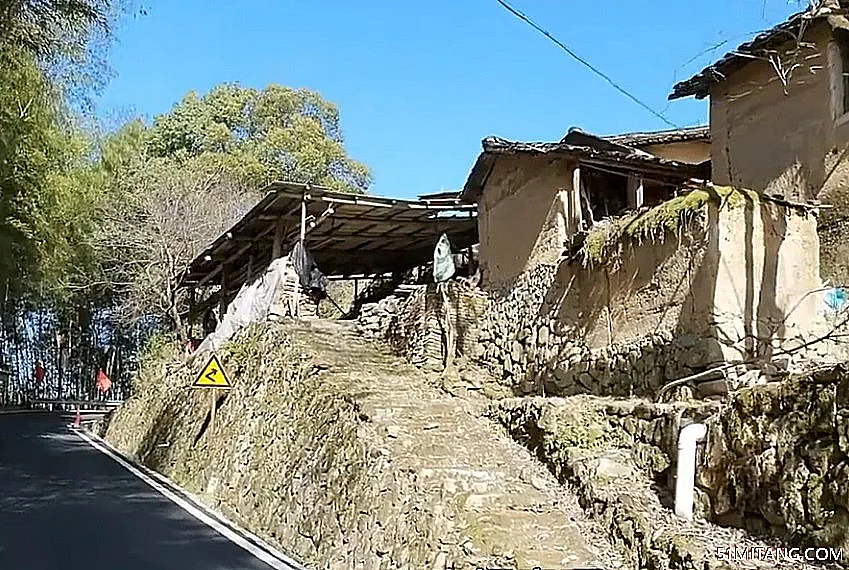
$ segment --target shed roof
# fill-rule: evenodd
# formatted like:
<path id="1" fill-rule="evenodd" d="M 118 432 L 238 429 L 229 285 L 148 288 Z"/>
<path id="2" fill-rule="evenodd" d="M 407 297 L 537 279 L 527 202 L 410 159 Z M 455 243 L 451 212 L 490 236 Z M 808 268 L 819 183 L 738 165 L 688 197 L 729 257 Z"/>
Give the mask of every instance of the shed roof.
<path id="1" fill-rule="evenodd" d="M 398 199 L 338 192 L 322 187 L 294 183 L 276 182 L 266 188 L 267 194 L 248 213 L 193 260 L 180 281 L 185 285 L 220 284 L 222 266 L 228 266 L 228 288 L 239 287 L 247 278 L 248 256 L 253 253 L 256 265 L 270 263 L 276 231 L 282 231 L 284 251 L 292 246 L 299 237 L 301 220 L 301 203 L 306 203 L 307 226 L 305 245 L 312 253 L 320 269 L 328 276 L 370 275 L 409 270 L 432 260 L 433 250 L 440 235 L 446 232 L 454 249 L 463 249 L 477 243 L 476 209 L 472 206 L 461 204 L 457 195 L 415 200 Z"/>
<path id="2" fill-rule="evenodd" d="M 776 49 L 790 41 L 799 41 L 812 23 L 835 16 L 846 15 L 849 8 L 849 3 L 845 0 L 825 0 L 804 11 L 793 14 L 787 20 L 760 34 L 750 41 L 741 45 L 688 80 L 680 82 L 673 87 L 673 92 L 667 97 L 671 100 L 693 96 L 700 100 L 707 97 L 712 86 L 723 81 L 731 73 L 755 59 L 767 58 L 776 53 Z"/>
<path id="3" fill-rule="evenodd" d="M 704 167 L 661 158 L 636 149 L 605 141 L 605 144 L 594 145 L 593 140 L 603 141 L 599 137 L 579 131 L 573 131 L 582 141 L 586 141 L 584 146 L 562 142 L 551 143 L 537 142 L 517 142 L 494 137 L 485 138 L 482 142 L 483 150 L 472 169 L 461 195 L 464 202 L 475 202 L 479 197 L 498 158 L 504 155 L 541 155 L 562 156 L 572 158 L 579 164 L 596 165 L 619 171 L 625 174 L 633 172 L 657 176 L 681 182 L 694 177 L 702 177 L 705 173 Z"/>

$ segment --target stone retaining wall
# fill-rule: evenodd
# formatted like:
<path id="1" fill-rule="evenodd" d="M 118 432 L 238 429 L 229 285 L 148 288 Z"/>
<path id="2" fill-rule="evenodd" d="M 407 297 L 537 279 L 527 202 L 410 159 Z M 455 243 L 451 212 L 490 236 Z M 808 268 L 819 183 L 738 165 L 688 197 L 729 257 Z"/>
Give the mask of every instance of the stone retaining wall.
<path id="1" fill-rule="evenodd" d="M 849 365 L 841 365 L 734 392 L 727 402 L 655 404 L 633 400 L 619 401 L 582 396 L 563 398 L 529 398 L 506 400 L 493 404 L 490 414 L 505 426 L 519 441 L 535 450 L 562 480 L 568 481 L 587 494 L 587 501 L 600 492 L 597 481 L 581 466 L 587 456 L 608 465 L 610 457 L 622 455 L 615 463 L 631 463 L 654 488 L 656 495 L 643 502 L 661 514 L 660 505 L 671 511 L 678 435 L 682 424 L 700 420 L 708 426 L 707 437 L 700 443 L 696 471 L 696 516 L 724 528 L 740 528 L 756 535 L 778 537 L 784 545 L 842 548 L 849 555 Z M 627 496 L 621 481 L 614 489 Z"/>
<path id="2" fill-rule="evenodd" d="M 735 548 L 763 549 L 785 545 L 774 539 L 757 539 L 741 529 L 718 526 L 702 519 L 686 522 L 673 516 L 671 487 L 674 483 L 676 441 L 681 422 L 715 416 L 719 408 L 717 403 L 685 404 L 654 404 L 634 400 L 620 401 L 583 396 L 564 398 L 526 398 L 502 400 L 492 405 L 489 414 L 506 428 L 515 439 L 530 448 L 560 480 L 575 490 L 583 507 L 603 523 L 614 543 L 628 550 L 639 568 L 650 570 L 725 570 L 742 566 L 728 564 L 716 555 Z M 745 565 L 750 568 L 812 569 L 816 566 L 789 560 L 766 560 Z M 708 514 L 703 501 L 698 506 L 697 514 Z"/>
<path id="3" fill-rule="evenodd" d="M 809 253 L 817 251 L 816 221 L 810 212 L 770 202 L 753 193 L 726 189 L 726 194 L 697 196 L 691 210 L 678 197 L 635 218 L 602 222 L 589 234 L 579 252 L 555 263 L 539 261 L 496 290 L 486 291 L 486 299 L 456 283 L 442 285 L 446 291 L 456 292 L 450 303 L 459 344 L 454 353 L 465 355 L 520 394 L 557 395 L 587 394 L 654 397 L 664 384 L 734 361 L 764 367 L 788 349 L 801 359 L 812 357 L 811 349 L 798 350 L 806 341 L 823 334 L 827 327 L 822 312 L 822 288 L 816 256 L 809 260 Z M 388 321 L 384 337 L 419 365 L 439 368 L 447 353 L 442 303 L 434 285 L 420 296 L 409 299 Z M 701 392 L 710 395 L 737 388 L 737 376 L 746 373 L 746 366 L 699 380 L 713 384 Z M 660 229 L 639 239 L 625 237 L 621 224 L 656 224 Z M 812 347 L 816 358 L 830 355 L 833 348 L 821 343 Z M 792 367 L 792 358 L 783 357 L 782 366 Z"/>
<path id="4" fill-rule="evenodd" d="M 576 322 L 558 317 L 557 298 L 549 294 L 558 288 L 558 268 L 543 265 L 522 276 L 505 295 L 492 297 L 478 334 L 479 344 L 475 356 L 479 362 L 522 394 L 569 395 L 584 393 L 609 396 L 635 396 L 652 395 L 667 382 L 702 370 L 706 365 L 722 361 L 722 356 L 712 340 L 662 329 L 627 342 L 590 349 Z"/>
<path id="5" fill-rule="evenodd" d="M 400 354 L 404 354 L 414 364 L 423 369 L 441 370 L 445 364 L 447 338 L 453 336 L 453 357 L 470 356 L 478 351 L 478 324 L 486 308 L 486 297 L 481 291 L 472 287 L 461 279 L 448 282 L 417 287 L 405 300 L 391 296 L 375 304 L 364 307 L 358 323 L 358 330 L 369 338 L 385 341 Z"/>
<path id="6" fill-rule="evenodd" d="M 735 393 L 719 415 L 708 422 L 709 429 L 697 479 L 713 518 L 726 524 L 789 535 L 812 545 L 843 547 L 849 553 L 849 372 L 845 366 L 838 366 L 782 382 L 758 386 Z"/>
<path id="7" fill-rule="evenodd" d="M 219 353 L 235 387 L 219 397 L 215 421 L 210 425 L 209 393 L 188 388 L 203 362 L 187 366 L 174 351 L 149 355 L 135 383 L 133 397 L 111 415 L 101 434 L 115 447 L 175 481 L 209 505 L 312 568 L 372 570 L 426 568 L 434 562 L 449 514 L 438 513 L 421 487 L 419 474 L 395 468 L 373 435 L 358 403 L 339 386 L 331 386 L 314 372 L 310 355 L 295 347 L 284 327 L 275 324 L 250 327 Z"/>

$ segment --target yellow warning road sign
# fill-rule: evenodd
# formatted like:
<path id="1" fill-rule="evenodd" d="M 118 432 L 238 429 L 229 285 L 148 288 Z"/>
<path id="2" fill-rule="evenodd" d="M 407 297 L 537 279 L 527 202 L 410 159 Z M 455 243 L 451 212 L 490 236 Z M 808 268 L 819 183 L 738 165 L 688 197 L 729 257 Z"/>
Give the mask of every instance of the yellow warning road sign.
<path id="1" fill-rule="evenodd" d="M 221 388 L 231 388 L 232 386 L 216 354 L 212 355 L 208 362 L 204 367 L 192 387 Z"/>

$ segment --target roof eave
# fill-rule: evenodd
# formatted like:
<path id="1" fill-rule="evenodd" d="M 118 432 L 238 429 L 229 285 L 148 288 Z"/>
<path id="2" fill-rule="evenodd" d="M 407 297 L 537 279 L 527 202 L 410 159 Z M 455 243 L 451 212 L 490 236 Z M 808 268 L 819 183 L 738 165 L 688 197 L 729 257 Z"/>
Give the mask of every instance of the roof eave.
<path id="1" fill-rule="evenodd" d="M 697 99 L 703 99 L 709 96 L 712 87 L 725 80 L 729 73 L 749 64 L 752 60 L 745 57 L 741 57 L 740 53 L 755 53 L 765 49 L 769 49 L 788 41 L 801 30 L 810 31 L 810 27 L 806 29 L 802 25 L 816 25 L 835 15 L 846 15 L 846 9 L 839 6 L 836 8 L 823 5 L 817 11 L 807 10 L 793 14 L 785 21 L 762 33 L 728 53 L 689 79 L 675 85 L 672 92 L 668 97 L 669 101 L 693 96 Z"/>
<path id="2" fill-rule="evenodd" d="M 487 180 L 494 166 L 495 158 L 488 151 L 484 151 L 478 157 L 473 167 L 461 192 L 460 197 L 461 203 L 470 204 L 476 203 L 482 193 Z"/>

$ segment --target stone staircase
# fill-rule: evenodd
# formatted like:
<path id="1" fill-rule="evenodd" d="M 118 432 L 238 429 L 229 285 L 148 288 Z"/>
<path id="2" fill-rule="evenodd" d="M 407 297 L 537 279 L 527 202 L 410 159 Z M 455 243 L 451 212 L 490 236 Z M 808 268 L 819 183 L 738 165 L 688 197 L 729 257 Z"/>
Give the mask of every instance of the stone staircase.
<path id="1" fill-rule="evenodd" d="M 510 439 L 498 425 L 482 416 L 485 406 L 484 398 L 451 396 L 433 383 L 432 378 L 390 354 L 385 347 L 370 342 L 357 335 L 352 323 L 321 321 L 294 323 L 291 331 L 296 343 L 315 355 L 316 365 L 323 369 L 322 382 L 345 387 L 366 419 L 376 447 L 385 455 L 393 470 L 415 473 L 432 511 L 443 514 L 443 550 L 437 557 L 432 570 L 441 570 L 455 563 L 457 568 L 589 568 L 610 569 L 630 567 L 597 524 L 585 516 L 576 496 L 564 488 L 528 451 Z M 476 566 L 464 565 L 471 560 Z"/>

